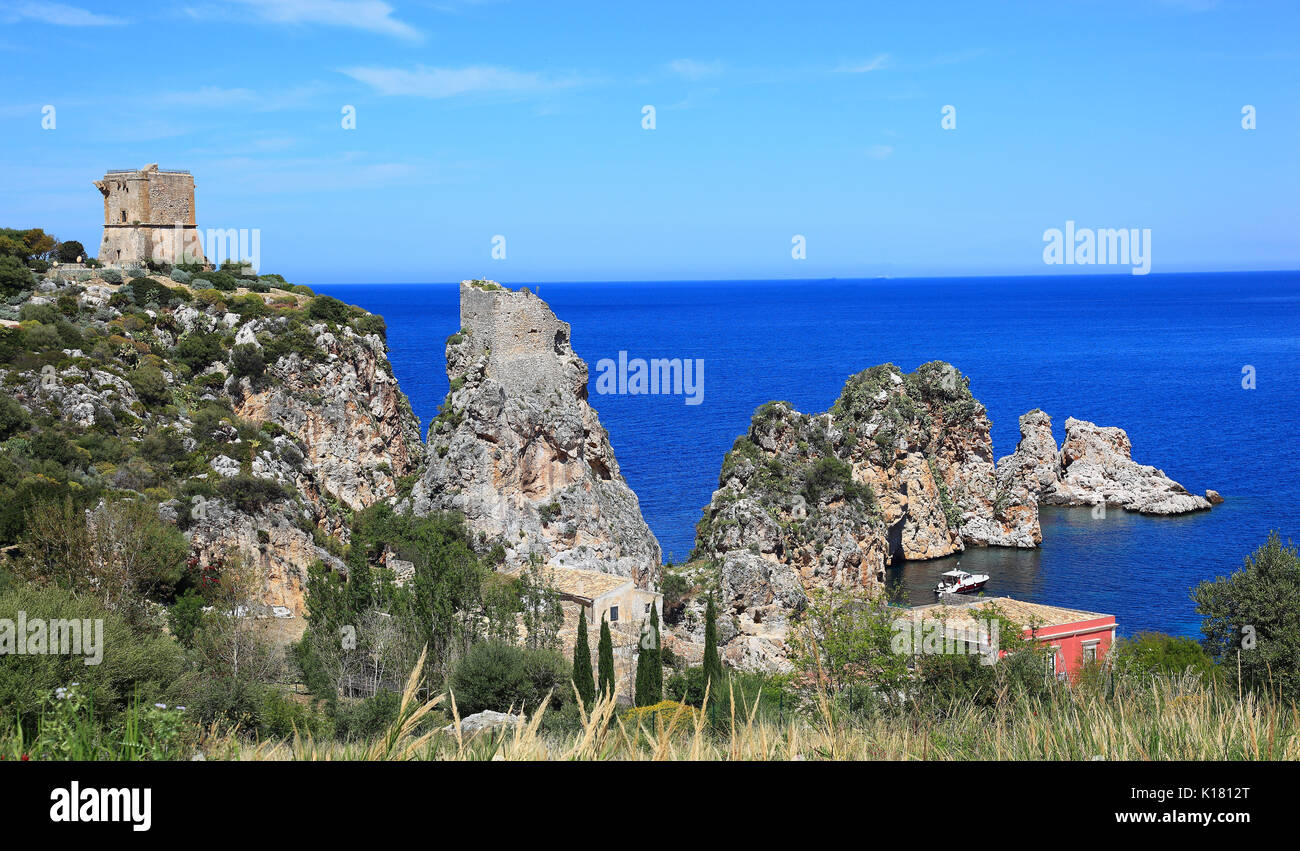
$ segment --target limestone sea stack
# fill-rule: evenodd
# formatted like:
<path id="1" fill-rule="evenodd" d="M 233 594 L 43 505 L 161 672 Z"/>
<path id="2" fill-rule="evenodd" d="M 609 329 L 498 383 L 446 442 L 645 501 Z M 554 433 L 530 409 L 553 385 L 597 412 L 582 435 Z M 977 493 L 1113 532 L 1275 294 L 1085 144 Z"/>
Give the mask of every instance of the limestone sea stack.
<path id="1" fill-rule="evenodd" d="M 554 567 L 576 567 L 631 577 L 642 588 L 657 586 L 662 552 L 640 511 L 638 499 L 622 477 L 607 433 L 588 401 L 588 366 L 570 347 L 570 325 L 558 319 L 546 303 L 526 289 L 511 291 L 492 281 L 463 281 L 460 288 L 461 330 L 447 340 L 446 353 L 450 391 L 428 434 L 427 469 L 412 491 L 411 508 L 417 515 L 445 509 L 462 512 L 473 535 L 504 546 L 507 568 L 523 565 L 534 557 Z"/>
<path id="2" fill-rule="evenodd" d="M 987 413 L 969 390 L 969 380 L 950 364 L 932 361 L 908 375 L 890 363 L 851 376 L 834 407 L 818 415 L 802 414 L 783 401 L 764 404 L 724 460 L 718 486 L 698 525 L 695 560 L 716 566 L 721 610 L 731 622 L 720 625 L 728 661 L 740 667 L 778 669 L 784 666 L 787 620 L 806 603 L 806 592 L 818 587 L 881 587 L 888 563 L 946 556 L 975 545 L 1034 547 L 1041 541 L 1036 502 L 1030 489 L 1016 480 L 996 477 Z M 676 634 L 688 646 L 702 641 L 699 606 L 691 606 Z"/>
<path id="3" fill-rule="evenodd" d="M 1040 504 L 1064 506 L 1090 506 L 1103 505 L 1149 515 L 1175 515 L 1204 510 L 1223 500 L 1216 491 L 1208 491 L 1204 497 L 1192 494 L 1155 467 L 1132 461 L 1132 443 L 1124 429 L 1100 426 L 1070 417 L 1065 421 L 1066 437 L 1059 451 L 1055 448 L 1050 417 L 1035 409 L 1020 419 L 1021 439 L 1015 453 L 998 461 L 998 476 L 1018 481 L 1036 490 Z"/>

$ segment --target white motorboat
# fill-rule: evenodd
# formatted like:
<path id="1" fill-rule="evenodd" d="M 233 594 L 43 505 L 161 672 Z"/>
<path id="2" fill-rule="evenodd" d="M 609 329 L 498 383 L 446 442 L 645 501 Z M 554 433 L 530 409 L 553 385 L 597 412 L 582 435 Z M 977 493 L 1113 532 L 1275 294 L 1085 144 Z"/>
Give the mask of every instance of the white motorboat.
<path id="1" fill-rule="evenodd" d="M 972 574 L 959 569 L 954 569 L 941 574 L 941 579 L 935 590 L 936 594 L 954 594 L 974 592 L 982 588 L 990 579 L 989 575 L 983 574 Z"/>

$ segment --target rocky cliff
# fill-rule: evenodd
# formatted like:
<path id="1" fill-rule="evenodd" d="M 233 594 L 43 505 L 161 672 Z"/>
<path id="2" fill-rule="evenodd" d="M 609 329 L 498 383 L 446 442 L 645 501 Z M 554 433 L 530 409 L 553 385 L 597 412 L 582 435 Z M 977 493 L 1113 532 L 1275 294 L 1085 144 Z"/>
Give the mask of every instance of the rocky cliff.
<path id="1" fill-rule="evenodd" d="M 160 515 L 182 527 L 192 546 L 192 570 L 234 553 L 258 566 L 264 581 L 262 602 L 302 614 L 307 567 L 318 559 L 343 570 L 338 557 L 349 535 L 348 513 L 397 495 L 403 478 L 412 480 L 424 460 L 418 423 L 391 373 L 379 318 L 273 278 L 248 280 L 210 271 L 211 281 L 176 271 L 174 279 L 137 270 L 125 276 L 110 270 L 78 273 L 78 280 L 53 277 L 11 300 L 8 306 L 22 321 L 7 323 L 0 377 L 19 409 L 6 409 L 17 425 L 6 429 L 6 495 L 20 512 L 38 498 L 66 494 L 77 502 L 142 495 L 159 503 Z"/>
<path id="2" fill-rule="evenodd" d="M 642 517 L 637 498 L 622 477 L 607 434 L 587 399 L 588 368 L 570 346 L 570 326 L 557 318 L 545 302 L 527 290 L 511 291 L 491 281 L 466 281 L 460 288 L 461 329 L 446 344 L 447 372 L 451 387 L 440 414 L 429 428 L 427 469 L 412 491 L 410 507 L 417 515 L 445 509 L 463 513 L 472 532 L 505 548 L 507 566 L 520 565 L 535 557 L 554 566 L 578 567 L 632 577 L 643 588 L 657 584 L 661 549 Z"/>

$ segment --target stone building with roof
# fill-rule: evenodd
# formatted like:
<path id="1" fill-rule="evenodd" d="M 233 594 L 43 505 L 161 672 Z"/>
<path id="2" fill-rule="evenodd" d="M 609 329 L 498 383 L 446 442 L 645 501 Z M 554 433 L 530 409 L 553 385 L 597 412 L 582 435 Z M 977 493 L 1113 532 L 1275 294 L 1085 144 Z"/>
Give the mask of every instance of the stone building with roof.
<path id="1" fill-rule="evenodd" d="M 649 620 L 652 606 L 658 612 L 660 623 L 663 623 L 662 594 L 640 588 L 631 577 L 575 568 L 550 568 L 543 574 L 545 582 L 560 596 L 564 619 L 559 634 L 567 655 L 571 656 L 576 643 L 580 612 L 585 610 L 588 623 L 588 640 L 594 671 L 598 666 L 597 656 L 602 618 L 609 623 L 613 647 L 617 693 L 620 697 L 631 699 L 634 690 L 636 658 L 644 626 Z"/>

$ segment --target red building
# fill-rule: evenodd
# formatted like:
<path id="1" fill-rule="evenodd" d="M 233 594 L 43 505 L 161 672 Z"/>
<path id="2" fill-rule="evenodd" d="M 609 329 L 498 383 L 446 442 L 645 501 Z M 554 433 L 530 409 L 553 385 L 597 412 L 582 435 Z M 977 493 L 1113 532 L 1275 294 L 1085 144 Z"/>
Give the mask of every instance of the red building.
<path id="1" fill-rule="evenodd" d="M 1115 640 L 1117 625 L 1115 617 L 1111 615 L 1015 600 L 1009 597 L 981 598 L 960 602 L 947 602 L 918 607 L 910 610 L 912 622 L 922 628 L 917 633 L 918 639 L 924 632 L 924 622 L 943 622 L 945 632 L 960 642 L 964 641 L 972 648 L 964 652 L 976 652 L 981 628 L 985 630 L 989 612 L 995 610 L 1008 620 L 1024 627 L 1023 635 L 1054 651 L 1049 658 L 1049 672 L 1074 679 L 1082 666 L 1092 661 L 1104 659 Z"/>

